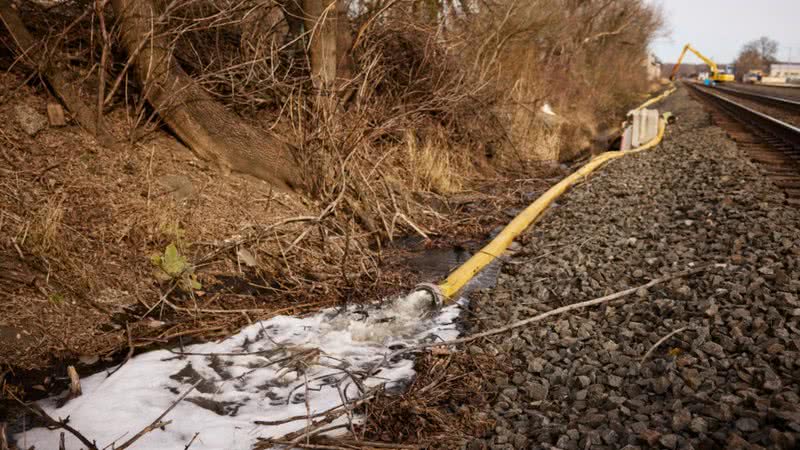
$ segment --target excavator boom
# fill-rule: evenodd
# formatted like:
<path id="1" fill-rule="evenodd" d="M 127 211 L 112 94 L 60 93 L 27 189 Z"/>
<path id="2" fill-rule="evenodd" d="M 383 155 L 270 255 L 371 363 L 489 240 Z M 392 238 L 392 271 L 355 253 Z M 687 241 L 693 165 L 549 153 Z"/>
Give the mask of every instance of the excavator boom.
<path id="1" fill-rule="evenodd" d="M 726 73 L 720 73 L 717 64 L 694 48 L 690 44 L 686 44 L 683 48 L 678 60 L 673 69 L 669 80 L 674 80 L 683 59 L 687 51 L 691 51 L 707 65 L 709 66 L 712 80 L 721 82 L 734 81 L 734 76 Z"/>

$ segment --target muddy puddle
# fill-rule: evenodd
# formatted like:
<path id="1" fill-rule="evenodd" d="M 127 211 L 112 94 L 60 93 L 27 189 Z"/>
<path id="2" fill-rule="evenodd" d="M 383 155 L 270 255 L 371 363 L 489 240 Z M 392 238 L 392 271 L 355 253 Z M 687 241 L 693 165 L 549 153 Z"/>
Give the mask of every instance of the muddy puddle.
<path id="1" fill-rule="evenodd" d="M 474 253 L 478 251 L 492 238 L 499 232 L 499 228 L 493 230 L 485 240 L 471 240 L 462 242 L 456 245 L 445 246 L 437 248 L 426 248 L 426 241 L 417 235 L 395 241 L 395 247 L 405 250 L 403 265 L 409 270 L 417 275 L 423 282 L 438 282 L 446 278 L 450 273 L 468 260 Z M 462 296 L 476 289 L 493 287 L 498 274 L 499 264 L 495 263 L 488 266 L 474 279 L 465 288 Z"/>

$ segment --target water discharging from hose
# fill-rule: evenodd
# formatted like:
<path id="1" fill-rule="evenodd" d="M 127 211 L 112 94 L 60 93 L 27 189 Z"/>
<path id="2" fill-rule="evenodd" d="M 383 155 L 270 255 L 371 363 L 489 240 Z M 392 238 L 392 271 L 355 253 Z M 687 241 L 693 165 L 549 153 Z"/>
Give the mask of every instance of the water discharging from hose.
<path id="1" fill-rule="evenodd" d="M 193 391 L 164 418 L 173 422 L 143 436 L 134 447 L 145 449 L 182 449 L 199 432 L 191 449 L 250 449 L 259 437 L 276 438 L 314 426 L 329 410 L 344 411 L 382 385 L 388 392 L 401 392 L 414 379 L 413 355 L 396 352 L 419 344 L 451 340 L 458 336 L 457 322 L 461 303 L 434 310 L 431 295 L 423 290 L 380 304 L 327 309 L 307 317 L 280 316 L 251 325 L 223 341 L 188 346 L 182 349 L 152 351 L 134 357 L 110 377 L 104 372 L 82 379 L 83 395 L 57 408 L 58 399 L 45 400 L 40 404 L 54 419 L 70 417 L 69 424 L 103 448 L 114 442 L 118 445 L 148 425 L 194 385 Z M 59 430 L 35 428 L 14 437 L 26 448 L 58 448 Z M 342 414 L 323 426 L 334 427 L 333 434 L 345 432 L 354 418 L 351 414 Z M 67 448 L 80 448 L 81 444 L 67 433 Z"/>

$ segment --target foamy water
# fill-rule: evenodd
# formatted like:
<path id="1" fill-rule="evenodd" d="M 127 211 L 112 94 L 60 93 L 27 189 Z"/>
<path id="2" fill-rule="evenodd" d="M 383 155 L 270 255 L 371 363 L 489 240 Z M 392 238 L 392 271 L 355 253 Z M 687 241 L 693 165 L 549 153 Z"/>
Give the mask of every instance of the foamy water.
<path id="1" fill-rule="evenodd" d="M 398 350 L 423 343 L 452 340 L 460 335 L 455 322 L 462 307 L 458 304 L 430 313 L 431 298 L 424 292 L 417 292 L 382 305 L 354 306 L 343 309 L 327 309 L 306 317 L 279 316 L 247 327 L 224 341 L 187 346 L 181 352 L 164 350 L 148 352 L 133 358 L 114 374 L 99 373 L 81 380 L 84 394 L 57 408 L 57 398 L 44 401 L 40 404 L 54 419 L 70 417 L 69 423 L 101 448 L 122 443 L 148 425 L 194 385 L 195 389 L 163 419 L 173 421 L 164 428 L 147 433 L 132 447 L 139 449 L 182 449 L 199 432 L 190 449 L 250 449 L 260 437 L 278 438 L 313 425 L 315 419 L 306 418 L 353 402 L 381 384 L 389 391 L 402 391 L 414 378 L 413 362 L 410 355 L 390 358 Z M 59 430 L 36 428 L 14 437 L 26 448 L 33 445 L 38 449 L 58 448 Z M 329 424 L 343 426 L 330 433 L 344 433 L 354 417 L 344 414 Z M 67 433 L 67 449 L 83 448 L 79 441 Z M 257 422 L 287 422 L 263 426 Z"/>

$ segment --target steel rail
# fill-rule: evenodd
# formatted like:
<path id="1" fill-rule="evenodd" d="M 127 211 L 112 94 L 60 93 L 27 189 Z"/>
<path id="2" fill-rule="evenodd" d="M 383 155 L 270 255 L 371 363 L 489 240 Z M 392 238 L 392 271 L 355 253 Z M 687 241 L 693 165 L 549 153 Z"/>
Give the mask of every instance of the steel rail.
<path id="1" fill-rule="evenodd" d="M 767 105 L 777 107 L 791 113 L 800 114 L 800 101 L 791 100 L 781 97 L 737 89 L 726 86 L 718 86 L 715 89 L 721 92 L 742 98 L 752 100 Z"/>
<path id="2" fill-rule="evenodd" d="M 692 83 L 688 85 L 746 127 L 750 129 L 769 145 L 794 157 L 800 157 L 800 128 L 773 117 L 714 92 L 717 88 L 704 88 Z"/>

